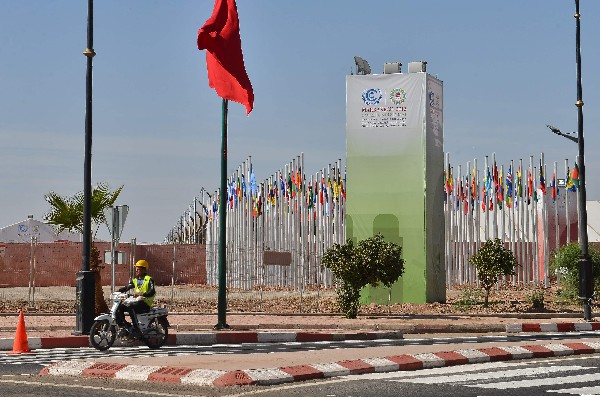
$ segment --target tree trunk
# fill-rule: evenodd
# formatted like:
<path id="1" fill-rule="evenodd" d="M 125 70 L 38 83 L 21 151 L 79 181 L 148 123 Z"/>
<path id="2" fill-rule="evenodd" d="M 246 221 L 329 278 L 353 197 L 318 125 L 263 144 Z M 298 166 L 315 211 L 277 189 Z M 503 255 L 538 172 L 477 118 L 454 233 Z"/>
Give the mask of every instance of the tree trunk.
<path id="1" fill-rule="evenodd" d="M 488 307 L 489 298 L 491 287 L 490 288 L 486 288 L 485 291 L 486 291 L 484 303 L 484 307 Z"/>
<path id="2" fill-rule="evenodd" d="M 95 315 L 97 316 L 100 314 L 109 312 L 108 306 L 104 298 L 102 287 L 101 275 L 100 271 L 105 267 L 101 263 L 98 249 L 92 244 L 91 252 L 90 269 L 92 271 L 95 273 Z"/>

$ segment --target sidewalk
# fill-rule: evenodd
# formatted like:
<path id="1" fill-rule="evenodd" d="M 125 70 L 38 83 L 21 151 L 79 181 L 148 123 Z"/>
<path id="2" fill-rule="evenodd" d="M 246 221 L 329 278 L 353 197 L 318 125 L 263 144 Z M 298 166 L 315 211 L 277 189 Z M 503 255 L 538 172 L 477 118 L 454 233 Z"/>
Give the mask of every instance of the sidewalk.
<path id="1" fill-rule="evenodd" d="M 41 371 L 42 375 L 62 375 L 100 377 L 221 386 L 256 384 L 272 384 L 370 372 L 384 372 L 463 364 L 472 362 L 501 361 L 540 357 L 547 357 L 600 352 L 600 334 L 592 332 L 585 338 L 562 337 L 560 343 L 534 344 L 530 341 L 469 343 L 428 344 L 336 349 L 324 349 L 309 351 L 246 354 L 166 356 L 147 358 L 113 358 L 57 362 Z M 168 344 L 185 344 L 208 345 L 219 343 L 326 341 L 331 340 L 432 338 L 456 336 L 543 332 L 598 331 L 600 322 L 584 322 L 579 314 L 501 314 L 490 316 L 458 315 L 424 316 L 415 315 L 399 316 L 362 316 L 351 320 L 335 315 L 276 315 L 227 313 L 227 321 L 230 331 L 212 331 L 217 321 L 217 314 L 173 314 L 168 315 L 171 326 Z M 88 347 L 87 336 L 71 336 L 75 327 L 75 315 L 53 315 L 25 314 L 25 321 L 30 349 L 58 347 Z M 11 350 L 18 315 L 0 315 L 0 350 Z"/>

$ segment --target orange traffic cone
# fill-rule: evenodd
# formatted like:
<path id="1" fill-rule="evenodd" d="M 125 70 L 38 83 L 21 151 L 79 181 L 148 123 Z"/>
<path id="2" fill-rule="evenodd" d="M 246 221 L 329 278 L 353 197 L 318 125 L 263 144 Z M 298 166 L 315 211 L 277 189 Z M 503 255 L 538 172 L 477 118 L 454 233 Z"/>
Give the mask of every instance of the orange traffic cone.
<path id="1" fill-rule="evenodd" d="M 31 353 L 31 350 L 29 349 L 27 336 L 26 331 L 23 311 L 21 310 L 19 314 L 19 317 L 12 351 L 8 352 L 10 354 Z"/>

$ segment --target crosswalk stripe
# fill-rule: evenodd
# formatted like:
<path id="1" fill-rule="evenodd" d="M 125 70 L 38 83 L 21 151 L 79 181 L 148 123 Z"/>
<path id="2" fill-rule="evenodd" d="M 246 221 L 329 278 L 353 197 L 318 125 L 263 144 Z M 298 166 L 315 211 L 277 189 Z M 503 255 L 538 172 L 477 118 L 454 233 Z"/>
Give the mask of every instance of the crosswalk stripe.
<path id="1" fill-rule="evenodd" d="M 405 383 L 439 384 L 461 382 L 470 382 L 478 380 L 483 380 L 509 378 L 519 376 L 526 376 L 542 374 L 575 371 L 589 368 L 590 367 L 572 366 L 552 366 L 550 367 L 525 368 L 512 370 L 472 373 L 464 373 L 455 375 L 451 375 L 428 377 L 423 377 L 393 380 L 393 381 Z"/>
<path id="2" fill-rule="evenodd" d="M 585 387 L 565 389 L 552 390 L 548 390 L 548 392 L 554 393 L 569 394 L 585 396 L 593 396 L 600 395 L 600 386 L 595 386 L 597 387 Z"/>
<path id="3" fill-rule="evenodd" d="M 548 378 L 530 379 L 514 381 L 489 383 L 483 384 L 465 384 L 464 386 L 468 387 L 492 389 L 511 389 L 533 387 L 557 385 L 558 384 L 563 385 L 569 383 L 586 383 L 596 381 L 600 381 L 600 374 L 585 374 L 581 375 L 566 376 L 557 378 Z"/>

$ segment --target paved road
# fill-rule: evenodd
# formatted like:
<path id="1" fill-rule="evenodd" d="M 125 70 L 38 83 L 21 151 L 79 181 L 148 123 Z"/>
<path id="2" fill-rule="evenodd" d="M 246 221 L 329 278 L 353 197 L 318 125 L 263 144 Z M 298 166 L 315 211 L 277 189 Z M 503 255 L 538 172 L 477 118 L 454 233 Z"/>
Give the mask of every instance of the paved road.
<path id="1" fill-rule="evenodd" d="M 597 370 L 600 363 L 600 354 L 591 355 L 509 362 L 486 363 L 403 372 L 363 374 L 323 380 L 272 386 L 254 386 L 215 388 L 203 386 L 144 382 L 128 382 L 123 380 L 82 378 L 75 381 L 68 377 L 35 377 L 24 375 L 0 375 L 0 395 L 16 395 L 32 397 L 44 396 L 78 397 L 84 394 L 88 397 L 129 396 L 184 397 L 251 397 L 303 397 L 307 396 L 322 397 L 346 397 L 351 396 L 374 397 L 396 397 L 400 395 L 410 395 L 416 397 L 436 397 L 450 395 L 472 397 L 485 395 L 504 396 L 519 396 L 600 395 L 600 375 Z"/>
<path id="2" fill-rule="evenodd" d="M 600 355 L 564 358 L 540 359 L 508 363 L 504 362 L 476 364 L 460 366 L 429 369 L 407 372 L 379 373 L 349 376 L 328 380 L 305 383 L 261 388 L 262 392 L 253 392 L 253 396 L 270 397 L 280 396 L 293 397 L 307 396 L 322 397 L 352 396 L 373 397 L 395 397 L 405 395 L 423 397 L 456 396 L 467 397 L 484 396 L 538 396 L 581 395 L 591 396 L 600 395 L 600 374 L 597 369 L 600 364 Z"/>

